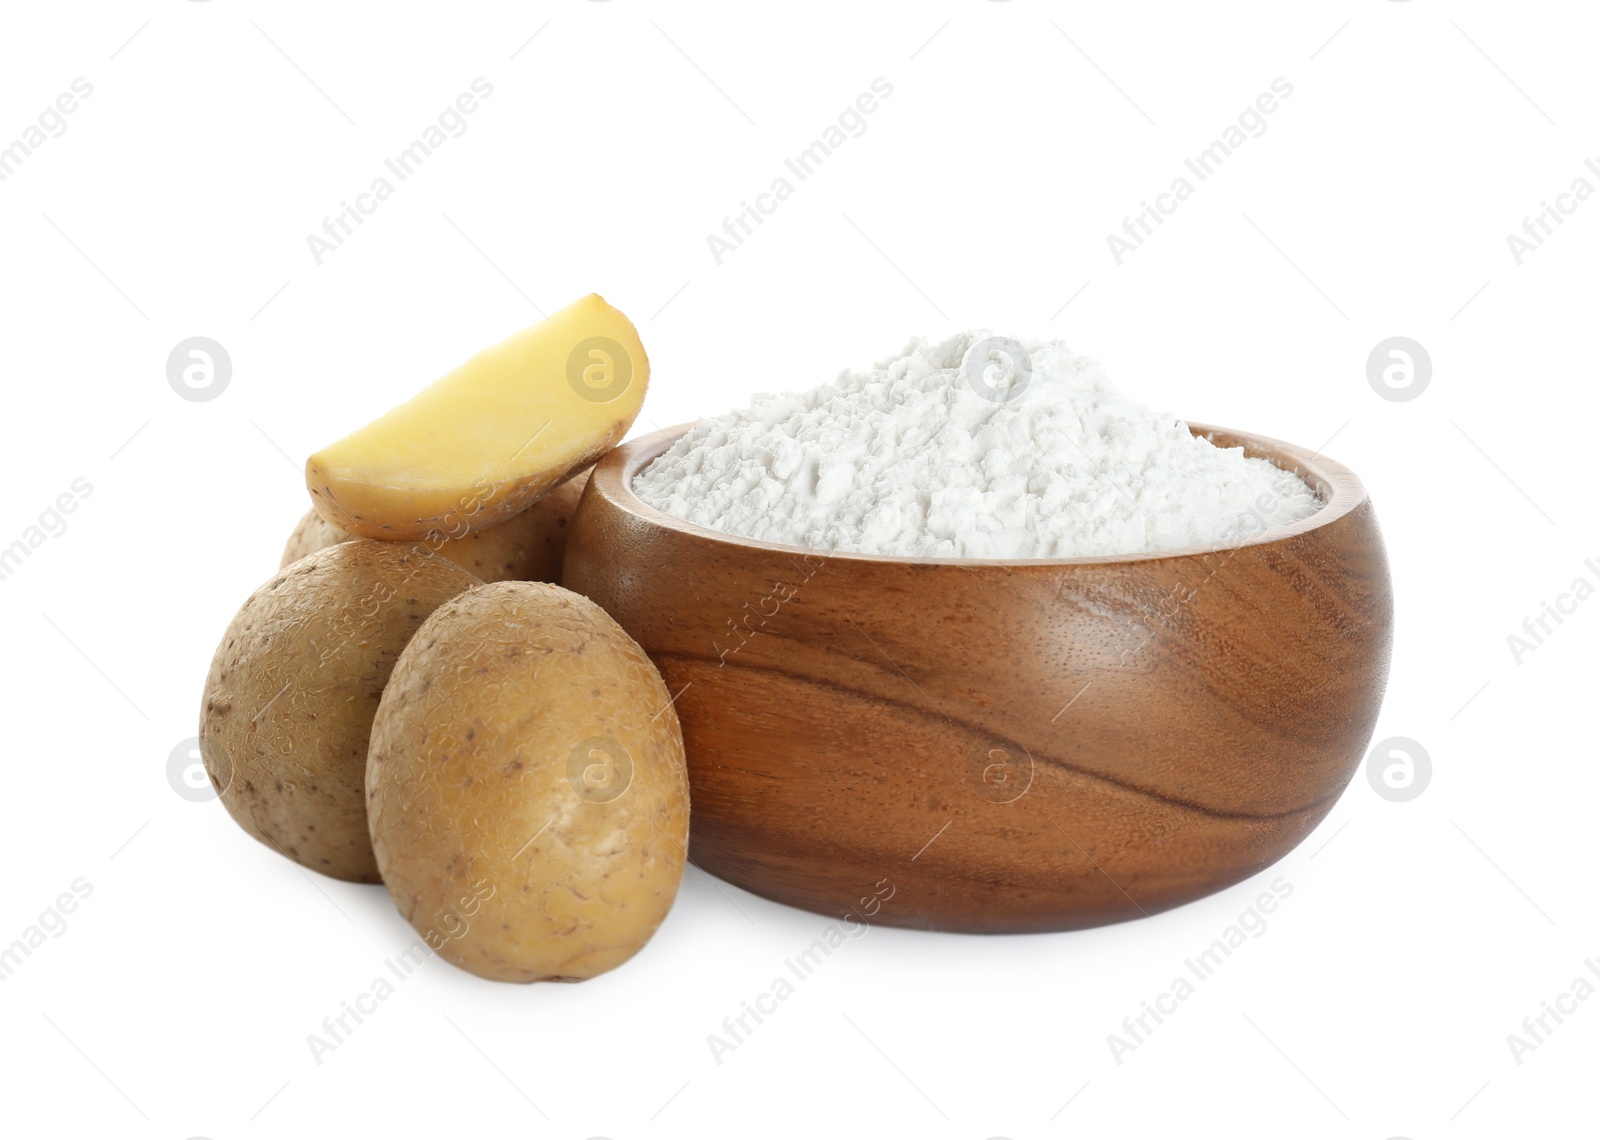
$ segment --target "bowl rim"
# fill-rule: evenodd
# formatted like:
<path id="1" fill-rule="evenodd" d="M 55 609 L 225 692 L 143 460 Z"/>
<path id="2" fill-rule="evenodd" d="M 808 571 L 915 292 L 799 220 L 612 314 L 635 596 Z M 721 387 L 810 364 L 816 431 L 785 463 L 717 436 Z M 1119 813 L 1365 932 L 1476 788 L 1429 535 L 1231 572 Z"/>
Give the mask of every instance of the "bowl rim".
<path id="1" fill-rule="evenodd" d="M 1317 452 L 1267 436 L 1228 428 L 1179 420 L 1192 434 L 1224 447 L 1242 447 L 1247 457 L 1263 458 L 1302 477 L 1324 502 L 1307 517 L 1282 526 L 1267 528 L 1241 542 L 1133 553 L 1075 557 L 1005 559 L 907 556 L 828 550 L 774 543 L 711 529 L 676 517 L 649 505 L 632 490 L 632 481 L 641 470 L 697 425 L 698 421 L 682 423 L 631 438 L 604 455 L 594 466 L 588 486 L 619 510 L 651 525 L 711 542 L 773 554 L 879 564 L 966 568 L 1091 566 L 1199 557 L 1277 543 L 1329 526 L 1369 500 L 1360 479 L 1348 467 Z"/>

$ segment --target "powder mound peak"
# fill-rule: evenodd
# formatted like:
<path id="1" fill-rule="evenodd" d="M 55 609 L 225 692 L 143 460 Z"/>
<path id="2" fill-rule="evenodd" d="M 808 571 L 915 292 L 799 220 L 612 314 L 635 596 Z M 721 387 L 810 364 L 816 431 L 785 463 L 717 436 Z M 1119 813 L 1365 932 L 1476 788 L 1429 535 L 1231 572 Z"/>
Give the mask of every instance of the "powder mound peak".
<path id="1" fill-rule="evenodd" d="M 646 503 L 677 518 L 726 533 L 815 550 L 942 558 L 1068 558 L 1226 545 L 1312 514 L 1322 503 L 1300 478 L 1269 463 L 1194 437 L 1179 420 L 1138 404 L 1113 389 L 1100 366 L 1056 341 L 1021 340 L 976 329 L 939 340 L 913 338 L 901 352 L 809 391 L 759 395 L 744 409 L 702 420 L 634 479 L 634 490 Z"/>

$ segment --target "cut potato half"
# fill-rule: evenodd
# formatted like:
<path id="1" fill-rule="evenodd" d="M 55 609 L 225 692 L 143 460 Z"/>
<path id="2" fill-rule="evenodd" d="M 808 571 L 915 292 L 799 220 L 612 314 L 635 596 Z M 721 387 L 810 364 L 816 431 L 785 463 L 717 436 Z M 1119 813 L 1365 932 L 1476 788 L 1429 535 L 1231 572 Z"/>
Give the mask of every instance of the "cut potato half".
<path id="1" fill-rule="evenodd" d="M 483 530 L 514 515 L 620 442 L 642 406 L 649 376 L 648 360 L 632 322 L 595 293 L 589 295 L 542 321 L 481 352 L 406 403 L 312 456 L 306 466 L 307 486 L 317 513 L 326 521 L 354 535 L 381 539 L 450 540 Z"/>

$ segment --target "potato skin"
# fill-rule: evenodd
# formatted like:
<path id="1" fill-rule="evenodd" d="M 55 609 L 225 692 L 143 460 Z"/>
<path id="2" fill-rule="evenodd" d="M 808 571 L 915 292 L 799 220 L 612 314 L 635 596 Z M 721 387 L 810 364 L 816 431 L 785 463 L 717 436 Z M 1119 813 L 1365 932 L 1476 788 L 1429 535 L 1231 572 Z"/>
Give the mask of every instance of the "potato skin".
<path id="1" fill-rule="evenodd" d="M 521 513 L 491 527 L 456 538 L 433 537 L 421 541 L 431 549 L 473 573 L 483 582 L 519 580 L 559 583 L 569 524 L 589 477 L 588 469 L 560 484 Z M 319 549 L 357 538 L 326 521 L 311 507 L 287 541 L 280 564 L 281 569 Z"/>
<path id="2" fill-rule="evenodd" d="M 688 834 L 689 790 L 679 723 L 664 684 L 648 657 L 606 613 L 588 599 L 552 585 L 504 582 L 480 587 L 442 605 L 422 627 L 397 664 L 375 719 L 367 770 L 368 817 L 379 868 L 402 915 L 444 958 L 479 976 L 503 981 L 583 980 L 615 968 L 643 947 L 669 911 L 684 872 Z"/>
<path id="3" fill-rule="evenodd" d="M 280 563 L 280 570 L 321 549 L 344 542 L 354 541 L 355 537 L 325 521 L 311 507 L 300 520 L 286 542 Z"/>
<path id="4" fill-rule="evenodd" d="M 205 685 L 199 731 L 202 758 L 227 810 L 246 832 L 300 864 L 341 880 L 380 882 L 366 824 L 364 781 L 369 732 L 383 688 L 406 643 L 440 603 L 480 584 L 468 571 L 418 545 L 360 540 L 330 546 L 292 564 L 253 593 L 232 620 L 216 652 Z"/>

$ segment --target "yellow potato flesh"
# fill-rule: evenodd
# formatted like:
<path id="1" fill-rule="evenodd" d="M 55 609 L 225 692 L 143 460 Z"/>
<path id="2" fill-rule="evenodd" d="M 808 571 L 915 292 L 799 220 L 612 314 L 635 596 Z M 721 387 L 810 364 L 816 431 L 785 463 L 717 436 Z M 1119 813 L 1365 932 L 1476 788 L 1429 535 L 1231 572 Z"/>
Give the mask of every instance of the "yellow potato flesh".
<path id="1" fill-rule="evenodd" d="M 596 294 L 590 294 L 550 317 L 481 352 L 406 403 L 310 457 L 305 475 L 316 512 L 326 521 L 352 534 L 379 539 L 455 539 L 504 521 L 620 442 L 641 408 L 649 377 L 649 363 L 632 322 Z"/>

